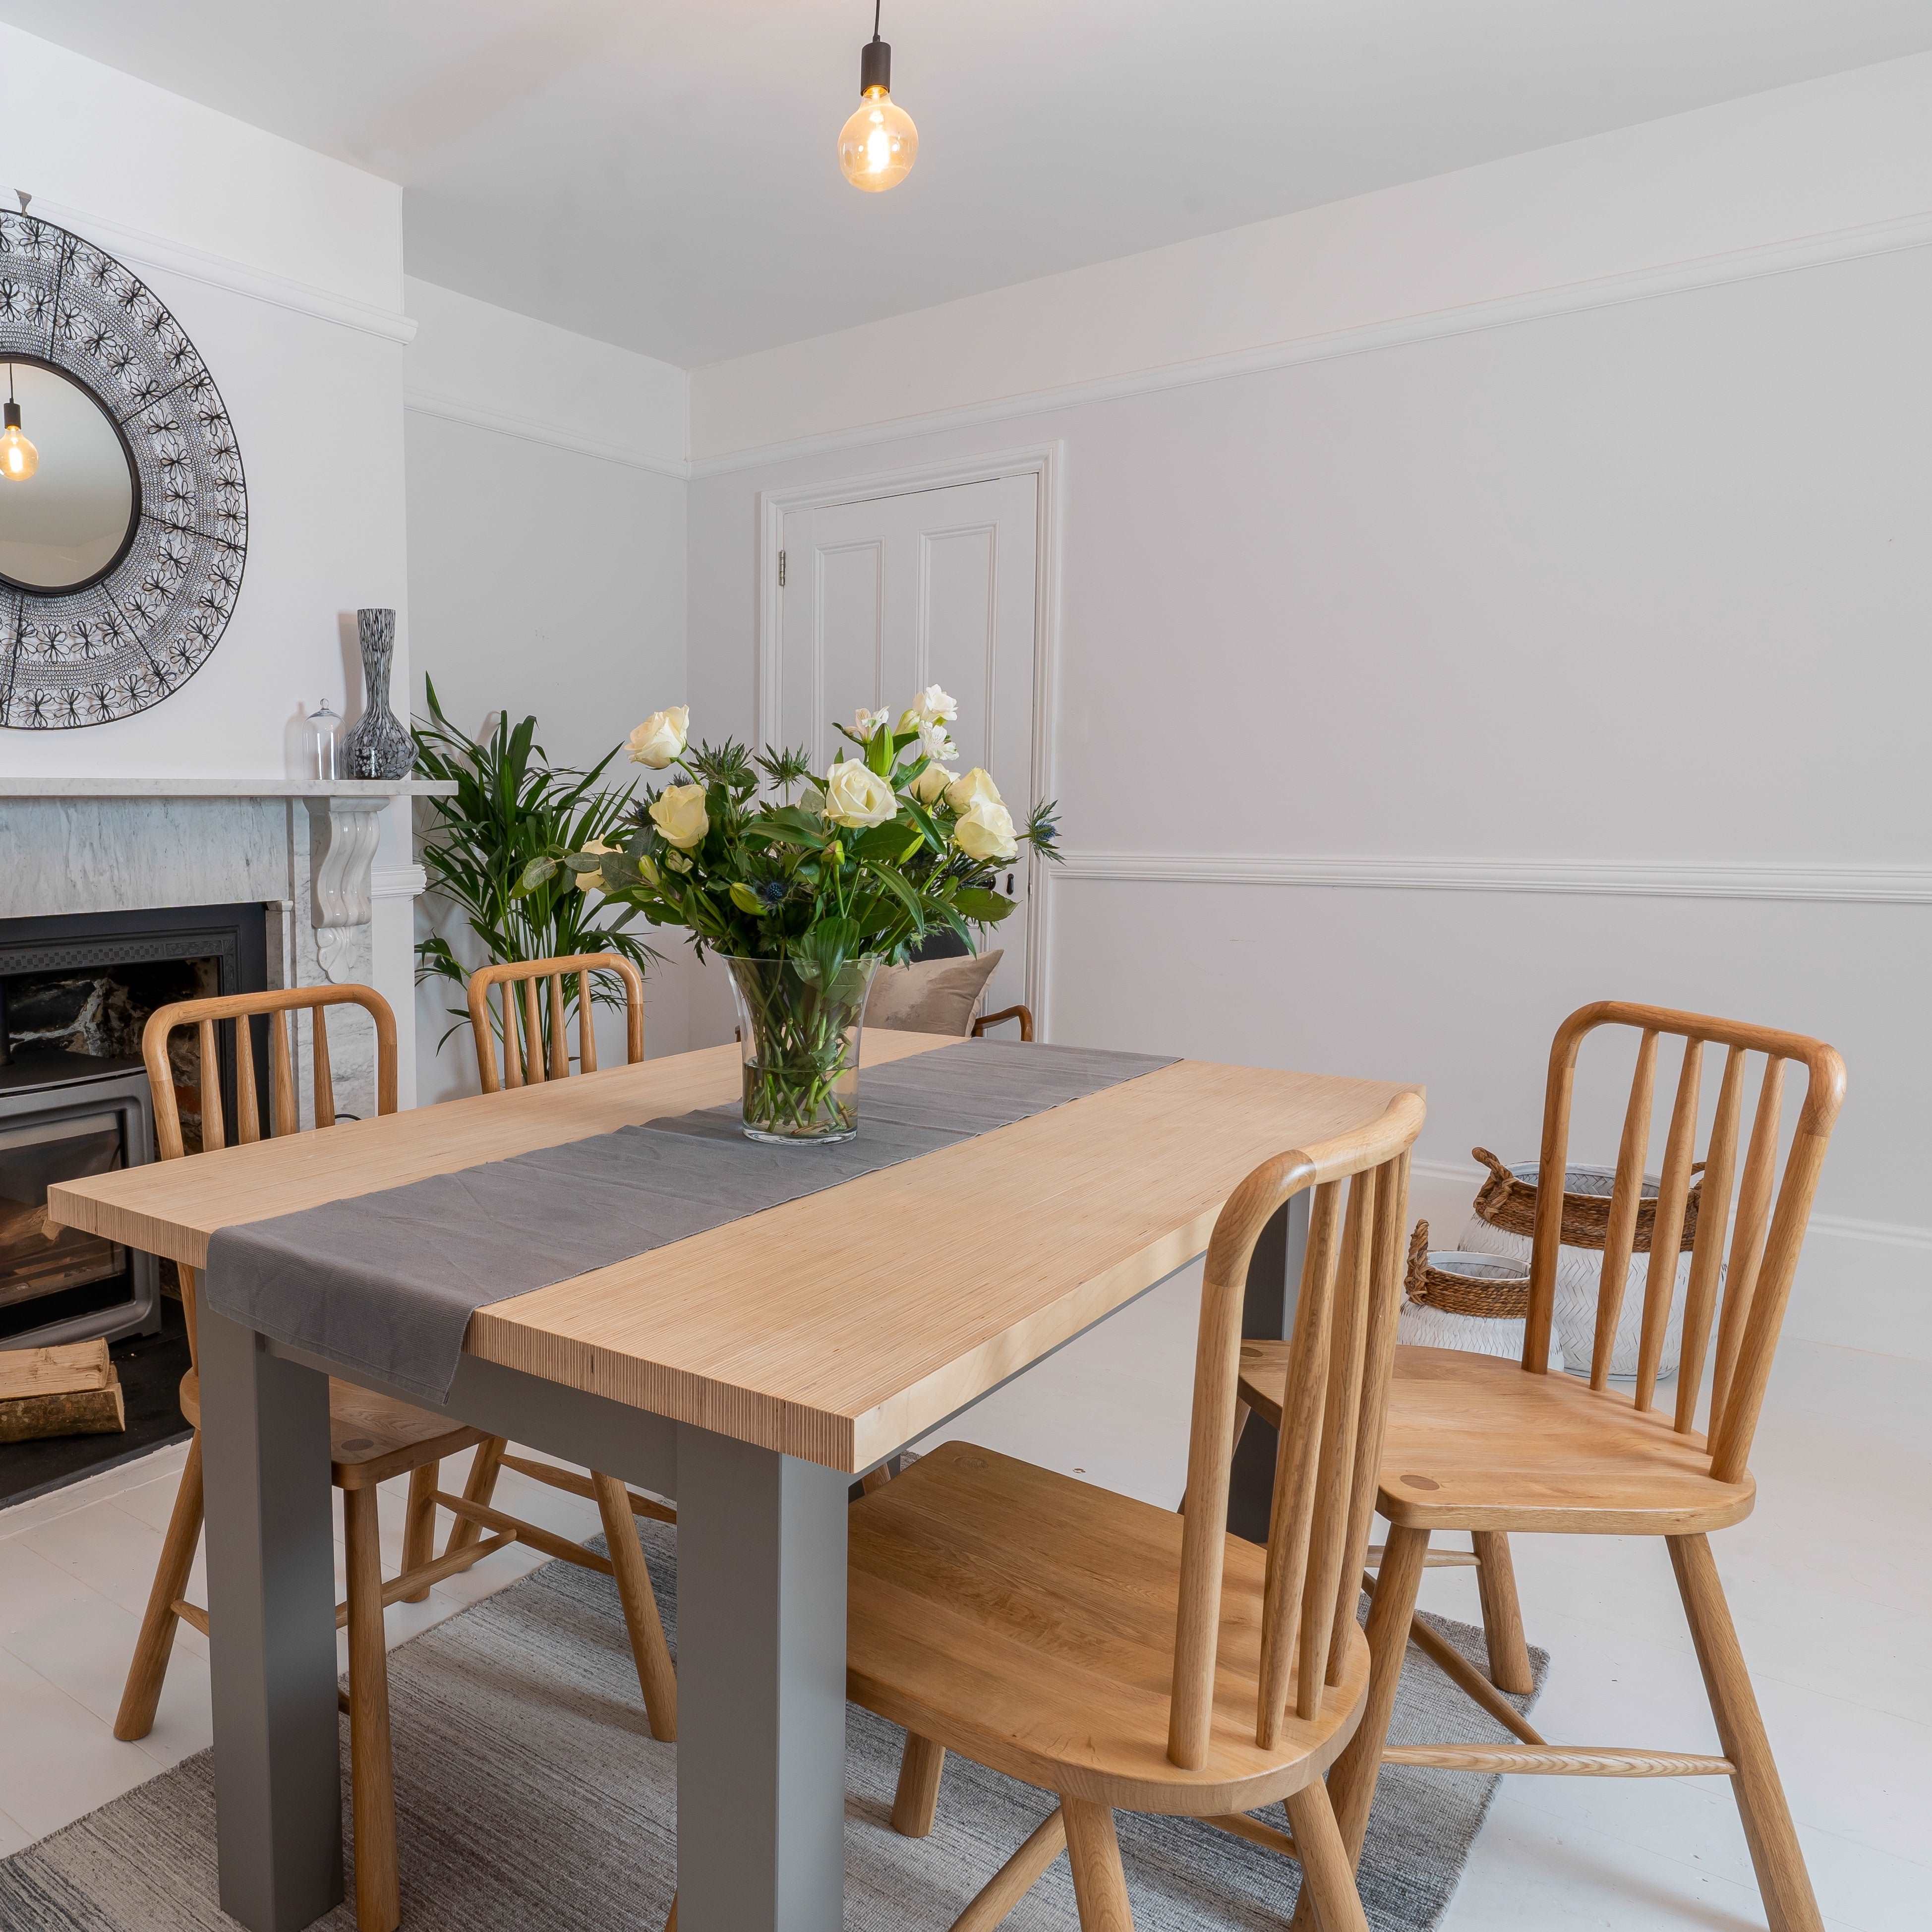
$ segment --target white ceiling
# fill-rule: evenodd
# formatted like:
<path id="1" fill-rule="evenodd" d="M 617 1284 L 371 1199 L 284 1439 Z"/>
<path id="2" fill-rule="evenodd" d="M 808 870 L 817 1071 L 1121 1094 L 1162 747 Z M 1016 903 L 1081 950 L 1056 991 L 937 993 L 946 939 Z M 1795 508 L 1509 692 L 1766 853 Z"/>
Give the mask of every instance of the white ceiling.
<path id="1" fill-rule="evenodd" d="M 113 66 L 403 183 L 410 273 L 686 367 L 1772 87 L 1932 48 L 1932 4 L 1912 0 L 886 0 L 883 32 L 894 46 L 894 94 L 918 123 L 922 152 L 909 181 L 885 196 L 861 195 L 839 176 L 833 138 L 856 98 L 858 47 L 872 29 L 868 0 L 0 0 L 0 17 Z"/>

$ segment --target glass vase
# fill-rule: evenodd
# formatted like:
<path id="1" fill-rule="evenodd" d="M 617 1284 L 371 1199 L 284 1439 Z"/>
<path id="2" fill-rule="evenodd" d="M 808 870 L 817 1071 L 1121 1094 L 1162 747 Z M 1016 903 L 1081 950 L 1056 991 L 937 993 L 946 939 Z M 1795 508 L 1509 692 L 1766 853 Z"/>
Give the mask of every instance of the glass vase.
<path id="1" fill-rule="evenodd" d="M 728 958 L 742 1049 L 743 1132 L 754 1141 L 770 1143 L 826 1142 L 850 1139 L 856 1131 L 862 1022 L 877 958 L 868 955 L 851 961 L 826 979 L 808 963 L 782 958 Z"/>

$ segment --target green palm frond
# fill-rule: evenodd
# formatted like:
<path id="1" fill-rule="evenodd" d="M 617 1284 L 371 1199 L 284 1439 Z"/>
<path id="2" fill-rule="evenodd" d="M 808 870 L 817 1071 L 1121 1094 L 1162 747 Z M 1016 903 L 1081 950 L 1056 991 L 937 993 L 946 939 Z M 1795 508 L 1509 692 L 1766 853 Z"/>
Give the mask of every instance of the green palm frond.
<path id="1" fill-rule="evenodd" d="M 424 680 L 428 716 L 413 723 L 418 775 L 454 783 L 454 796 L 428 800 L 435 820 L 425 835 L 421 856 L 430 887 L 457 908 L 489 964 L 602 951 L 616 952 L 646 970 L 662 956 L 627 928 L 638 915 L 637 908 L 578 888 L 572 873 L 562 870 L 540 888 L 519 896 L 516 889 L 531 860 L 550 850 L 578 850 L 615 839 L 628 824 L 634 787 L 599 788 L 616 747 L 586 772 L 551 765 L 537 738 L 534 716 L 514 724 L 499 713 L 488 738 L 472 737 L 447 719 L 430 681 Z M 442 979 L 463 988 L 468 974 L 446 938 L 438 934 L 418 945 L 416 982 Z M 600 1004 L 622 1004 L 620 990 L 593 982 L 592 998 Z M 458 1022 L 443 1040 L 467 1023 L 466 1006 L 447 1009 Z M 570 1006 L 575 1005 L 574 980 L 566 981 Z"/>

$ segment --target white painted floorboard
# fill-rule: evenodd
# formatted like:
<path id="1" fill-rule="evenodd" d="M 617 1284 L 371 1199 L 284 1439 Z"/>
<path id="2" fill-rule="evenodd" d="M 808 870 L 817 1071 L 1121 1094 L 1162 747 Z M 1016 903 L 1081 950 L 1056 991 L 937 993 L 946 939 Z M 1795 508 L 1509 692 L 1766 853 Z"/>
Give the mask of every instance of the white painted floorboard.
<path id="1" fill-rule="evenodd" d="M 1924 1641 L 1932 1588 L 1932 1433 L 1922 1364 L 1790 1340 L 1783 1348 L 1754 1462 L 1761 1500 L 1750 1520 L 1713 1540 L 1828 1923 L 1837 1932 L 1922 1932 L 1932 1878 L 1932 1648 Z M 205 1644 L 182 1630 L 154 1732 L 137 1746 L 116 1743 L 110 1726 L 184 1451 L 177 1448 L 0 1514 L 0 1730 L 37 1739 L 31 1758 L 0 1752 L 0 1856 L 34 1840 L 206 1744 L 209 1726 Z M 1597 1928 L 1742 1932 L 1766 1924 L 1728 1786 L 1718 1781 L 1507 1779 L 1448 1920 L 1450 1932 L 1577 1932 Z M 1520 1538 L 1516 1556 L 1528 1633 L 1553 1656 L 1538 1726 L 1560 1741 L 1717 1749 L 1664 1547 L 1649 1540 Z M 934 1436 L 968 1438 L 1170 1507 L 1180 1491 L 1198 1278 L 1191 1271 L 1142 1300 Z M 388 1612 L 391 1642 L 403 1640 L 537 1566 L 542 1558 L 513 1550 Z M 522 1514 L 580 1539 L 600 1527 L 594 1505 L 506 1472 L 500 1494 Z M 1424 1601 L 1452 1615 L 1477 1616 L 1471 1572 L 1430 1572 Z M 382 1494 L 386 1565 L 399 1559 L 404 1484 Z"/>

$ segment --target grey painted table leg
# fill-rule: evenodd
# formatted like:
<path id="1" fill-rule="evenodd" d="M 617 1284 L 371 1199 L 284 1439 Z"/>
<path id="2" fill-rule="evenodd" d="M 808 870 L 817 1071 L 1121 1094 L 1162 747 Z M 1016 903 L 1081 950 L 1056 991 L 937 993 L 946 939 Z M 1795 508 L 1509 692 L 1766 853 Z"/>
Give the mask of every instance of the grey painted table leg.
<path id="1" fill-rule="evenodd" d="M 841 1932 L 843 1922 L 847 1477 L 690 1426 L 680 1426 L 678 1448 L 679 1633 L 678 1854 L 680 1932 Z"/>
<path id="2" fill-rule="evenodd" d="M 331 1910 L 343 1898 L 327 1377 L 268 1354 L 253 1332 L 203 1307 L 199 1324 L 220 1906 L 251 1932 L 297 1932 Z"/>
<path id="3" fill-rule="evenodd" d="M 1246 1337 L 1282 1340 L 1291 1334 L 1307 1225 L 1309 1195 L 1305 1191 L 1290 1201 L 1268 1224 L 1253 1252 L 1245 1289 L 1242 1334 Z M 1236 1451 L 1231 1474 L 1228 1527 L 1235 1534 L 1259 1544 L 1267 1541 L 1276 1448 L 1276 1432 L 1257 1418 L 1251 1418 Z"/>

